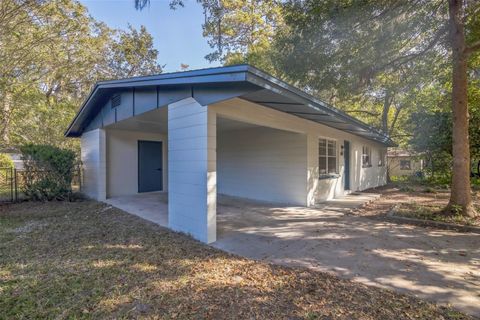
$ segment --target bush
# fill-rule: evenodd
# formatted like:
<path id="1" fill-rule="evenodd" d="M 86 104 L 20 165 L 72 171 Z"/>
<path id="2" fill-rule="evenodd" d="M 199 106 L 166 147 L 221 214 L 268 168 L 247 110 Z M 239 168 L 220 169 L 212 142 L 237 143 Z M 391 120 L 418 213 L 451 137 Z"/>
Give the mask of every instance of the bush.
<path id="1" fill-rule="evenodd" d="M 14 166 L 14 165 L 13 161 L 9 155 L 0 153 L 0 168 L 13 168 Z"/>
<path id="2" fill-rule="evenodd" d="M 0 153 L 0 181 L 3 182 L 8 181 L 5 179 L 7 179 L 12 175 L 10 174 L 11 170 L 5 170 L 8 169 L 12 169 L 14 166 L 13 160 L 6 154 L 4 154 Z"/>
<path id="3" fill-rule="evenodd" d="M 23 191 L 26 197 L 30 200 L 50 201 L 51 200 L 64 200 L 69 199 L 72 193 L 71 183 L 75 172 L 77 162 L 75 153 L 71 150 L 67 150 L 48 145 L 39 145 L 29 144 L 21 147 L 22 159 L 24 162 L 24 180 Z"/>

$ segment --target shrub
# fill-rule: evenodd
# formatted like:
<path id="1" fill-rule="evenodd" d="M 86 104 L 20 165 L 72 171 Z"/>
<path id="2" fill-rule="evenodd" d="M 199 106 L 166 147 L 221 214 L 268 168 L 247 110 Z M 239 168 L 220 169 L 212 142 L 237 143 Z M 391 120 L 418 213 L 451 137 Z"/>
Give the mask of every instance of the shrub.
<path id="1" fill-rule="evenodd" d="M 67 150 L 48 145 L 39 145 L 29 144 L 21 147 L 22 159 L 24 162 L 24 180 L 23 191 L 28 199 L 33 200 L 47 201 L 54 200 L 64 200 L 68 199 L 72 193 L 71 183 L 74 175 L 77 161 L 75 153 L 71 150 Z"/>
<path id="2" fill-rule="evenodd" d="M 11 176 L 11 170 L 14 166 L 13 160 L 6 154 L 1 154 L 0 152 L 0 184 L 5 184 L 5 182 L 8 182 Z"/>
<path id="3" fill-rule="evenodd" d="M 12 161 L 11 157 L 6 154 L 4 154 L 0 153 L 0 168 L 13 168 L 14 166 L 13 159 Z"/>

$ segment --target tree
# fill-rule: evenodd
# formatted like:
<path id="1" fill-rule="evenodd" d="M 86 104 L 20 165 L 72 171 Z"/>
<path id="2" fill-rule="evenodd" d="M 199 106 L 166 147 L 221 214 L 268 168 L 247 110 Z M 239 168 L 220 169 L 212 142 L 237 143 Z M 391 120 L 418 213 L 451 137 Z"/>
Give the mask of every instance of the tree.
<path id="1" fill-rule="evenodd" d="M 209 61 L 220 61 L 226 65 L 249 63 L 273 72 L 269 51 L 276 30 L 282 23 L 282 8 L 280 0 L 196 0 L 203 7 L 205 15 L 205 21 L 203 25 L 203 33 L 213 51 L 205 57 Z M 149 0 L 135 0 L 135 6 L 139 11 L 149 4 Z M 171 0 L 169 6 L 173 9 L 184 6 L 184 2 L 180 0 Z"/>
<path id="2" fill-rule="evenodd" d="M 409 130 L 413 133 L 409 143 L 413 149 L 424 156 L 427 164 L 426 168 L 429 173 L 429 178 L 434 182 L 438 181 L 439 177 L 443 181 L 451 178 L 452 141 L 451 128 L 452 117 L 450 112 L 437 110 L 431 111 L 427 108 L 411 114 L 409 120 Z"/>
<path id="3" fill-rule="evenodd" d="M 85 96 L 96 81 L 121 77 L 162 72 L 158 60 L 158 53 L 153 47 L 152 37 L 143 26 L 139 31 L 130 27 L 128 31 L 113 30 L 91 18 L 85 7 L 75 1 L 69 0 L 50 1 L 18 0 L 2 0 L 0 7 L 0 129 L 2 147 L 21 145 L 27 143 L 49 144 L 77 149 L 78 141 L 64 138 L 63 133 Z"/>
<path id="4" fill-rule="evenodd" d="M 157 62 L 158 50 L 153 47 L 153 37 L 148 32 L 145 26 L 141 26 L 140 31 L 138 31 L 129 24 L 128 31 L 118 31 L 118 38 L 111 44 L 111 54 L 109 58 L 109 65 L 110 69 L 108 75 L 113 78 L 124 78 L 142 75 L 157 74 L 162 72 L 162 66 Z"/>
<path id="5" fill-rule="evenodd" d="M 286 3 L 284 17 L 285 27 L 277 31 L 273 52 L 276 72 L 282 77 L 361 119 L 380 128 L 397 139 L 407 134 L 398 125 L 404 114 L 413 107 L 415 96 L 422 87 L 432 81 L 435 69 L 443 65 L 441 50 L 437 50 L 446 37 L 446 30 L 442 27 L 446 14 L 437 1 L 422 1 L 416 6 L 410 2 L 374 1 L 308 1 L 290 1 Z"/>
<path id="6" fill-rule="evenodd" d="M 480 48 L 479 1 L 449 0 L 449 5 L 444 1 L 364 1 L 360 2 L 342 1 L 287 1 L 284 29 L 278 32 L 275 51 L 277 56 L 274 60 L 283 77 L 331 101 L 340 100 L 337 104 L 347 110 L 354 106 L 353 111 L 368 115 L 381 108 L 381 128 L 391 134 L 394 130 L 388 129 L 388 121 L 392 125 L 398 120 L 397 116 L 391 116 L 391 106 L 395 106 L 396 114 L 410 105 L 413 112 L 417 107 L 415 97 L 431 85 L 452 83 L 453 155 L 452 196 L 447 211 L 454 206 L 460 206 L 464 215 L 475 215 L 471 200 L 468 131 L 467 83 L 468 58 Z M 383 97 L 383 106 L 374 101 Z M 356 92 L 367 99 L 360 100 L 356 96 Z M 450 72 L 449 79 L 443 76 Z"/>
<path id="7" fill-rule="evenodd" d="M 466 39 L 465 21 L 468 19 L 472 20 L 476 27 L 480 27 L 480 20 L 477 16 L 480 10 L 480 5 L 470 6 L 462 0 L 449 0 L 449 5 L 450 39 L 452 54 L 452 103 L 453 125 L 452 135 L 453 143 L 453 165 L 451 195 L 447 210 L 451 211 L 454 206 L 461 206 L 463 214 L 472 217 L 477 216 L 472 200 L 470 182 L 470 173 L 471 165 L 470 158 L 468 96 L 468 60 L 469 56 L 480 50 L 480 38 L 468 45 Z"/>

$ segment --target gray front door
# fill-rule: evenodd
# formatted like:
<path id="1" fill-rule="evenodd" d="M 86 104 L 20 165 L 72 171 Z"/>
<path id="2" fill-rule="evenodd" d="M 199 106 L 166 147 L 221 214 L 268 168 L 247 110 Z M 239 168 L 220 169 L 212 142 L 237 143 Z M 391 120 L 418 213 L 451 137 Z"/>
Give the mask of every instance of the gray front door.
<path id="1" fill-rule="evenodd" d="M 344 142 L 344 163 L 345 167 L 344 172 L 344 189 L 346 190 L 350 190 L 350 142 L 346 140 Z"/>
<path id="2" fill-rule="evenodd" d="M 152 141 L 138 141 L 138 192 L 145 192 L 158 191 L 162 190 L 163 184 L 162 146 L 162 142 Z"/>

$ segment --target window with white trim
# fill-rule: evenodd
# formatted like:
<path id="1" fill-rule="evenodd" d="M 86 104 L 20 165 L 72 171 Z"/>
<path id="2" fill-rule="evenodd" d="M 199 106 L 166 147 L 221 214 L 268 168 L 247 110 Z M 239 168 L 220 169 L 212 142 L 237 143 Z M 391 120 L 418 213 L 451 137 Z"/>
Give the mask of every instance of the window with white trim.
<path id="1" fill-rule="evenodd" d="M 409 160 L 400 160 L 400 170 L 411 170 L 411 161 Z"/>
<path id="2" fill-rule="evenodd" d="M 362 167 L 370 167 L 372 166 L 371 161 L 371 148 L 367 146 L 363 146 L 362 151 Z"/>
<path id="3" fill-rule="evenodd" d="M 386 153 L 384 149 L 380 149 L 379 152 L 378 166 L 380 167 L 385 165 Z"/>
<path id="4" fill-rule="evenodd" d="M 319 139 L 319 175 L 336 174 L 337 172 L 337 142 L 334 140 L 323 139 Z"/>

